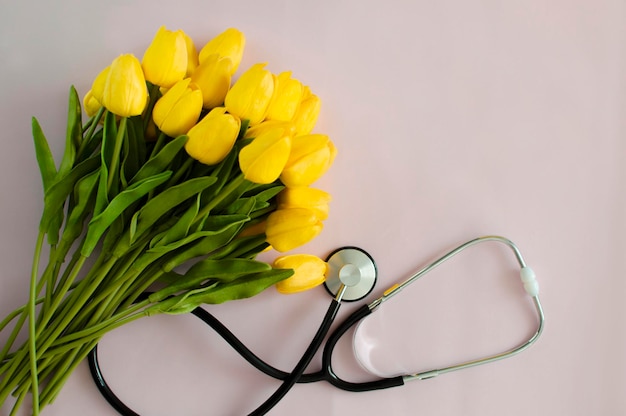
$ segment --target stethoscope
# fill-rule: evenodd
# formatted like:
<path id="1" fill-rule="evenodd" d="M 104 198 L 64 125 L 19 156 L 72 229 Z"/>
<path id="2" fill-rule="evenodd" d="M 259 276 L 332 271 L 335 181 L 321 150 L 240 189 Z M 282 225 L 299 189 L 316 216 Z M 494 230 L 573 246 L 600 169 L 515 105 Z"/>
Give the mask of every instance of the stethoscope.
<path id="1" fill-rule="evenodd" d="M 485 236 L 468 241 L 445 254 L 417 272 L 403 282 L 392 286 L 371 303 L 363 305 L 346 318 L 328 337 L 322 353 L 322 369 L 316 372 L 304 374 L 305 370 L 327 336 L 339 309 L 341 301 L 357 301 L 368 295 L 373 289 L 377 279 L 377 269 L 372 257 L 363 250 L 355 247 L 344 247 L 333 252 L 327 259 L 329 271 L 325 286 L 333 298 L 324 318 L 313 339 L 292 372 L 282 371 L 264 362 L 251 351 L 230 331 L 207 311 L 197 307 L 192 313 L 210 326 L 248 362 L 267 375 L 283 381 L 280 387 L 260 406 L 249 415 L 264 415 L 272 409 L 296 383 L 305 383 L 325 381 L 340 389 L 353 392 L 359 392 L 390 388 L 404 385 L 407 381 L 428 379 L 443 374 L 500 360 L 513 356 L 529 348 L 541 335 L 544 325 L 544 314 L 538 295 L 539 287 L 532 269 L 527 266 L 518 248 L 511 240 L 498 236 Z M 538 316 L 538 322 L 536 330 L 532 336 L 516 347 L 503 352 L 468 361 L 430 370 L 378 379 L 367 382 L 352 382 L 343 379 L 336 374 L 332 365 L 332 356 L 335 346 L 347 331 L 379 308 L 382 304 L 391 299 L 416 280 L 443 263 L 468 248 L 487 241 L 502 243 L 509 247 L 515 256 L 520 267 L 520 276 L 525 290 L 532 299 Z M 123 416 L 138 416 L 138 414 L 125 405 L 113 392 L 106 382 L 99 365 L 96 346 L 89 355 L 88 359 L 92 376 L 103 396 Z"/>

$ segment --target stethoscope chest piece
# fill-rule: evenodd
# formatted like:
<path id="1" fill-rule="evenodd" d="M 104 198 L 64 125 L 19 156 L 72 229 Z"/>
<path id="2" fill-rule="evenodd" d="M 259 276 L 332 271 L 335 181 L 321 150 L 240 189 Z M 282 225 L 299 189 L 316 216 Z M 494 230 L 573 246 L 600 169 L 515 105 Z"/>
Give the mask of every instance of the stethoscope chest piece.
<path id="1" fill-rule="evenodd" d="M 343 284 L 346 288 L 342 300 L 349 301 L 355 301 L 365 298 L 373 289 L 377 279 L 377 269 L 374 260 L 368 253 L 361 249 L 356 247 L 342 247 L 332 252 L 326 260 L 329 268 L 327 277 L 324 286 L 331 295 L 335 296 Z"/>

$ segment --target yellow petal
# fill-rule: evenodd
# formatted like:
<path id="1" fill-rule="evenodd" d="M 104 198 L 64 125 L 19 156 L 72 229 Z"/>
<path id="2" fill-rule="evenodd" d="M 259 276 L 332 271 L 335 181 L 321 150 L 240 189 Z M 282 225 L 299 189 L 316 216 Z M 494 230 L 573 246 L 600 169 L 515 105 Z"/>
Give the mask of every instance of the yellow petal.
<path id="1" fill-rule="evenodd" d="M 183 32 L 179 30 L 174 32 L 167 30 L 163 25 L 157 32 L 152 42 L 146 50 L 142 60 L 142 66 L 146 79 L 153 84 L 168 88 L 184 78 L 187 72 L 188 58 L 187 46 L 185 36 Z"/>
<path id="2" fill-rule="evenodd" d="M 273 98 L 267 110 L 266 119 L 271 120 L 288 121 L 292 120 L 300 104 L 303 92 L 303 86 L 299 81 L 291 78 L 291 72 L 282 72 L 276 79 Z"/>
<path id="3" fill-rule="evenodd" d="M 277 197 L 277 209 L 300 208 L 307 208 L 315 211 L 319 219 L 324 220 L 328 217 L 329 209 L 329 203 L 331 200 L 331 195 L 323 190 L 307 187 L 298 187 L 292 188 L 288 187 L 281 191 Z"/>
<path id="4" fill-rule="evenodd" d="M 289 208 L 291 209 L 277 210 L 269 215 L 267 221 L 266 234 L 267 242 L 272 245 L 274 249 L 280 252 L 284 252 L 292 250 L 305 244 L 313 239 L 322 231 L 323 225 L 321 221 L 313 210 L 302 208 Z"/>
<path id="5" fill-rule="evenodd" d="M 240 127 L 240 121 L 237 117 L 226 113 L 225 107 L 217 107 L 212 110 L 197 124 L 187 132 L 188 138 L 185 147 L 188 154 L 195 159 L 207 165 L 213 165 L 223 160 L 231 150 L 239 133 Z"/>
<path id="6" fill-rule="evenodd" d="M 115 114 L 124 117 L 128 117 L 142 114 L 147 102 L 148 96 L 147 89 L 140 63 L 134 55 L 130 54 L 124 54 L 115 59 L 111 65 L 107 77 L 103 94 L 102 104 L 110 111 Z"/>
<path id="7" fill-rule="evenodd" d="M 268 184 L 274 182 L 280 175 L 288 159 L 291 146 L 291 138 L 286 130 L 281 128 L 275 128 L 259 136 L 241 150 L 239 154 L 239 164 L 245 178 L 250 181 L 259 184 Z"/>
<path id="8" fill-rule="evenodd" d="M 229 112 L 236 115 L 243 120 L 248 120 L 251 126 L 260 123 L 264 119 L 267 108 L 272 98 L 274 87 L 274 80 L 270 71 L 263 68 L 267 64 L 262 63 L 253 65 L 253 66 L 243 73 L 228 92 L 225 98 L 225 105 Z"/>
<path id="9" fill-rule="evenodd" d="M 208 42 L 201 50 L 199 56 L 199 62 L 201 63 L 211 55 L 216 54 L 222 57 L 226 57 L 230 59 L 232 63 L 231 71 L 231 75 L 235 73 L 238 68 L 242 58 L 245 45 L 245 37 L 242 32 L 234 28 L 229 28 Z"/>
<path id="10" fill-rule="evenodd" d="M 192 81 L 199 87 L 202 92 L 203 102 L 203 107 L 209 109 L 223 105 L 227 93 L 230 87 L 232 63 L 230 58 L 225 58 L 215 54 L 210 56 L 201 63 L 192 74 Z"/>
<path id="11" fill-rule="evenodd" d="M 273 267 L 283 269 L 294 269 L 294 275 L 276 284 L 276 288 L 280 293 L 289 294 L 300 292 L 313 288 L 323 283 L 325 280 L 328 269 L 328 264 L 318 257 L 313 255 L 305 254 L 296 254 L 277 258 L 274 262 Z"/>
<path id="12" fill-rule="evenodd" d="M 156 103 L 153 110 L 153 120 L 160 130 L 169 136 L 174 137 L 187 133 L 197 122 L 202 109 L 202 95 L 199 89 L 188 78 L 178 82 L 163 95 Z"/>

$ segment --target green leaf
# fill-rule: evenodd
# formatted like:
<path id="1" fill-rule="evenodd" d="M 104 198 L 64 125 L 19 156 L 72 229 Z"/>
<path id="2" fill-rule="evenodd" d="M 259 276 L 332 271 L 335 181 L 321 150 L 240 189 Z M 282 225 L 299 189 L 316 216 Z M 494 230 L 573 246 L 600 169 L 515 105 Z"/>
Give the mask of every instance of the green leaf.
<path id="1" fill-rule="evenodd" d="M 184 279 L 189 279 L 201 277 L 218 280 L 222 282 L 229 282 L 246 275 L 268 271 L 272 269 L 270 265 L 264 262 L 253 260 L 234 258 L 228 258 L 219 260 L 211 259 L 206 259 L 198 262 L 191 267 L 184 275 Z"/>
<path id="2" fill-rule="evenodd" d="M 49 232 L 50 225 L 54 217 L 63 216 L 63 207 L 67 199 L 73 191 L 76 184 L 83 177 L 92 173 L 97 170 L 100 165 L 100 161 L 98 157 L 94 156 L 79 164 L 75 167 L 66 175 L 51 185 L 46 193 L 44 197 L 44 207 L 40 226 L 40 230 L 44 232 Z"/>
<path id="3" fill-rule="evenodd" d="M 103 211 L 109 202 L 108 178 L 109 174 L 109 169 L 113 156 L 114 146 L 117 134 L 117 128 L 115 120 L 115 115 L 108 111 L 105 113 L 104 122 L 102 144 L 100 153 L 101 161 L 101 167 L 98 190 L 96 200 L 96 204 L 94 214 L 97 215 Z"/>
<path id="4" fill-rule="evenodd" d="M 202 304 L 219 304 L 229 301 L 253 297 L 269 287 L 293 275 L 293 269 L 274 269 L 267 271 L 248 275 L 226 283 L 220 283 L 207 289 L 193 293 L 186 297 L 166 311 L 164 313 L 173 314 L 184 313 Z"/>
<path id="5" fill-rule="evenodd" d="M 82 113 L 80 99 L 74 86 L 71 86 L 69 95 L 68 112 L 68 117 L 66 135 L 65 150 L 59 169 L 59 173 L 61 177 L 71 170 L 74 165 L 77 151 L 78 148 L 82 139 Z"/>
<path id="6" fill-rule="evenodd" d="M 224 223 L 212 230 L 196 232 L 181 240 L 165 245 L 151 247 L 149 252 L 167 252 L 180 249 L 167 263 L 163 265 L 163 270 L 167 272 L 189 260 L 198 257 L 206 255 L 223 246 L 233 239 L 238 233 L 245 222 L 249 220 L 249 217 L 240 215 L 219 216 L 219 221 Z M 215 218 L 211 220 L 215 221 Z"/>
<path id="7" fill-rule="evenodd" d="M 187 140 L 187 136 L 182 135 L 166 144 L 157 154 L 146 162 L 132 179 L 130 182 L 132 184 L 159 173 L 167 169 L 176 156 L 184 146 Z"/>
<path id="8" fill-rule="evenodd" d="M 122 167 L 120 174 L 121 178 L 127 183 L 130 179 L 134 177 L 145 162 L 146 154 L 146 148 L 145 139 L 143 135 L 143 129 L 141 117 L 135 116 L 128 119 L 127 125 L 128 139 L 124 143 L 124 158 L 122 162 Z"/>
<path id="9" fill-rule="evenodd" d="M 125 209 L 152 190 L 169 179 L 171 175 L 170 170 L 143 180 L 131 186 L 119 193 L 103 211 L 92 219 L 89 225 L 83 246 L 80 253 L 85 256 L 89 256 L 102 236 L 110 225 L 122 214 Z"/>
<path id="10" fill-rule="evenodd" d="M 84 226 L 84 222 L 88 215 L 92 212 L 95 201 L 99 171 L 94 171 L 79 180 L 75 187 L 74 194 L 75 204 L 68 217 L 62 237 L 65 244 L 69 245 L 82 233 Z"/>
<path id="11" fill-rule="evenodd" d="M 155 241 L 162 245 L 164 245 L 181 239 L 187 236 L 191 227 L 191 226 L 199 211 L 200 205 L 200 194 L 198 194 L 195 203 L 190 205 L 187 209 L 174 225 L 162 233 L 160 235 Z"/>
<path id="12" fill-rule="evenodd" d="M 135 235 L 133 239 L 142 234 L 151 227 L 164 215 L 169 211 L 194 195 L 199 193 L 215 182 L 216 178 L 212 177 L 199 178 L 191 179 L 178 185 L 168 188 L 158 194 L 147 202 L 145 206 L 135 214 L 132 221 L 136 223 L 134 229 Z"/>
<path id="13" fill-rule="evenodd" d="M 49 188 L 53 182 L 57 173 L 53 156 L 50 150 L 49 145 L 41 127 L 36 118 L 32 117 L 32 133 L 34 142 L 36 157 L 39 167 L 42 179 L 44 194 Z"/>

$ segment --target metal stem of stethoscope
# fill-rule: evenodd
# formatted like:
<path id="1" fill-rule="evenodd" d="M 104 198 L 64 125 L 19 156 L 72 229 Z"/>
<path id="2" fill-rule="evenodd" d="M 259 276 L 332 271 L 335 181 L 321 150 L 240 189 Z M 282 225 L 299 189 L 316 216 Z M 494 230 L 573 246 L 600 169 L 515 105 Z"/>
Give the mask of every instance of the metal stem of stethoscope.
<path id="1" fill-rule="evenodd" d="M 543 331 L 545 316 L 538 295 L 538 285 L 533 271 L 526 264 L 518 248 L 512 241 L 500 236 L 485 236 L 468 241 L 447 253 L 420 270 L 400 284 L 396 284 L 384 292 L 382 296 L 370 303 L 368 306 L 372 312 L 383 303 L 396 295 L 409 285 L 440 265 L 466 249 L 482 242 L 493 241 L 505 244 L 513 251 L 521 268 L 520 275 L 526 291 L 532 298 L 539 319 L 537 328 L 534 334 L 526 341 L 514 348 L 501 353 L 440 368 L 420 372 L 403 376 L 404 381 L 423 380 L 447 373 L 508 358 L 525 350 L 533 344 L 539 337 Z"/>

